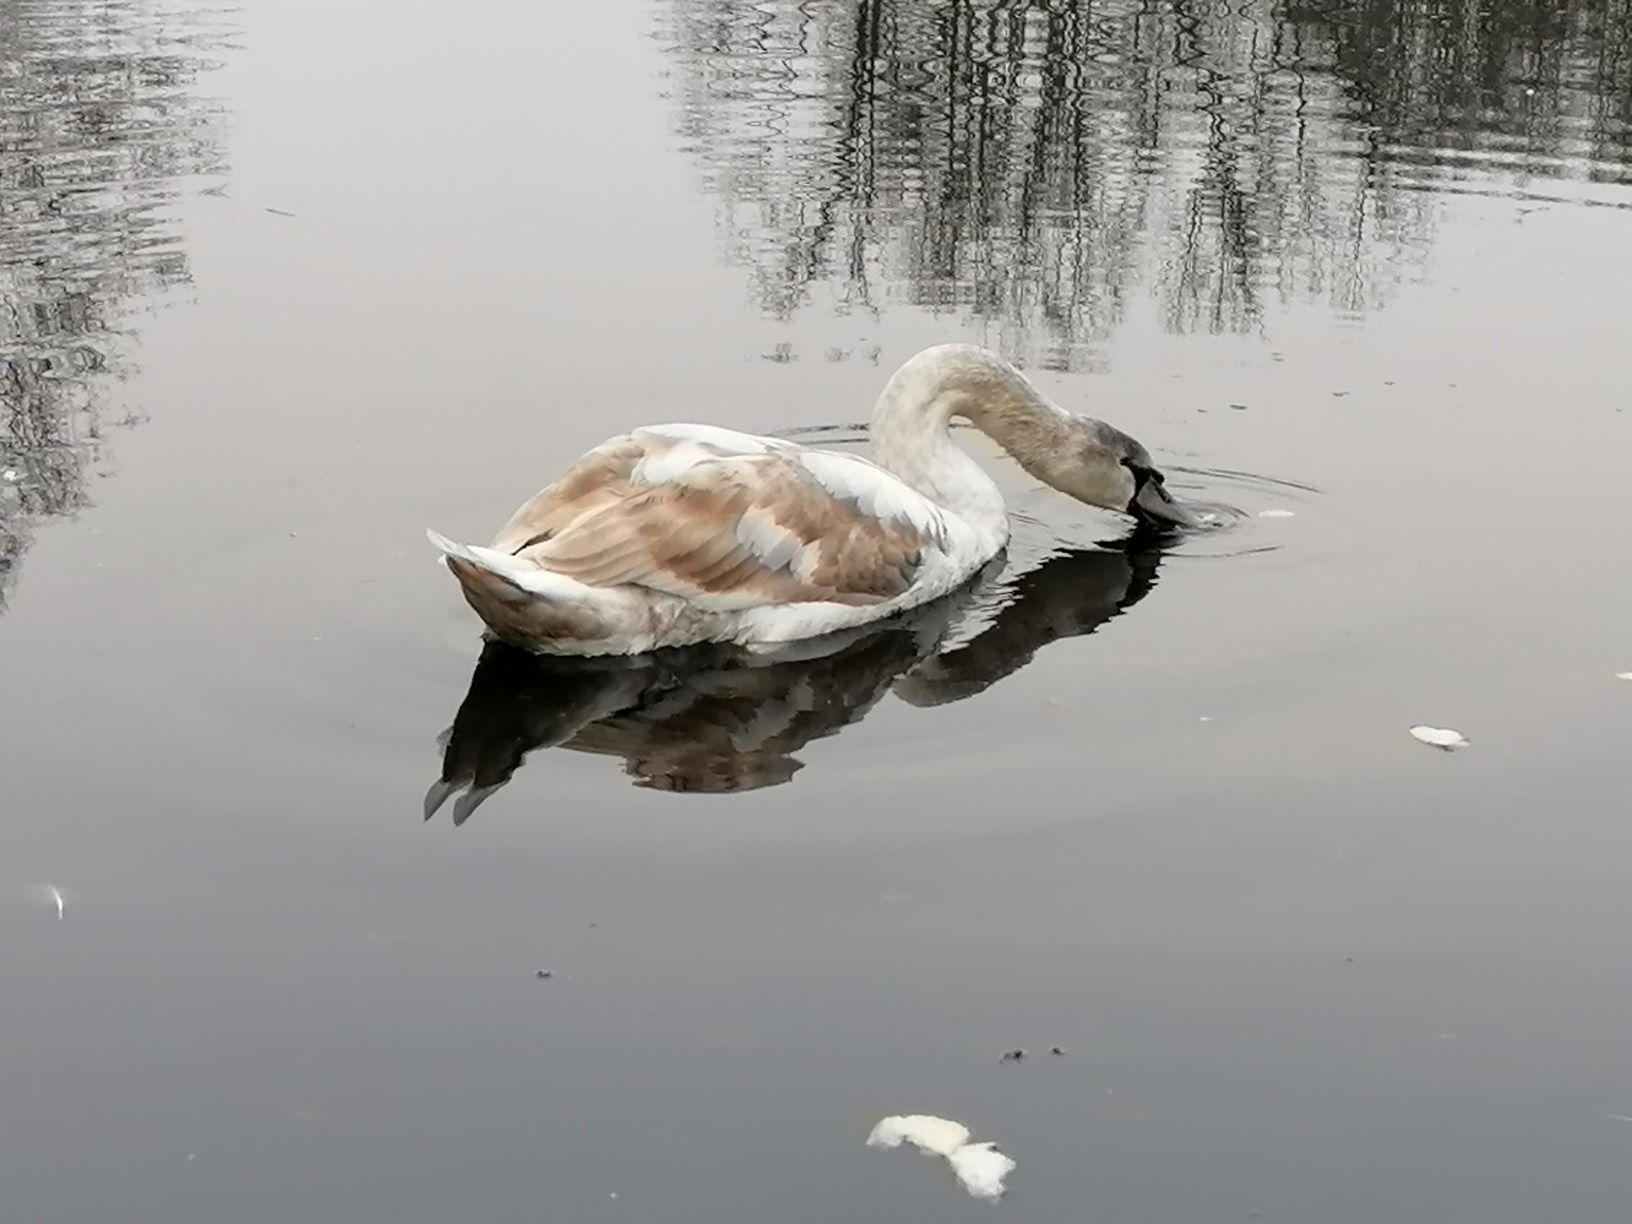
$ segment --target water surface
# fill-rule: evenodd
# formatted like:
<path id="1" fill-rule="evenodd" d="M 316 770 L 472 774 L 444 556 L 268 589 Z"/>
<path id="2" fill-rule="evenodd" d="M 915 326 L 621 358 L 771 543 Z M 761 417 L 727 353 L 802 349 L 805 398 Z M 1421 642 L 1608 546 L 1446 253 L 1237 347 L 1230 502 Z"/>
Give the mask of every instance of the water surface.
<path id="1" fill-rule="evenodd" d="M 1632 17 L 1625 4 L 664 4 L 553 6 L 0 2 L 0 657 L 5 849 L 0 955 L 8 990 L 0 1183 L 17 1220 L 943 1221 L 988 1214 L 927 1162 L 862 1146 L 879 1116 L 925 1110 L 965 1121 L 1020 1162 L 1001 1213 L 1016 1220 L 1621 1221 L 1632 1204 L 1625 741 L 1632 726 L 1628 466 L 1625 260 L 1632 256 Z M 1157 545 L 999 469 L 1017 516 L 1016 546 L 940 640 L 912 625 L 766 676 L 725 667 L 582 677 L 488 651 L 421 530 L 481 539 L 552 472 L 614 430 L 670 418 L 773 431 L 860 421 L 889 371 L 920 346 L 953 338 L 999 347 L 1067 407 L 1103 414 L 1147 443 L 1185 495 L 1235 509 L 1228 530 Z M 448 733 L 508 779 L 465 819 L 421 815 Z M 1413 723 L 1458 727 L 1473 745 L 1447 756 L 1409 738 Z"/>

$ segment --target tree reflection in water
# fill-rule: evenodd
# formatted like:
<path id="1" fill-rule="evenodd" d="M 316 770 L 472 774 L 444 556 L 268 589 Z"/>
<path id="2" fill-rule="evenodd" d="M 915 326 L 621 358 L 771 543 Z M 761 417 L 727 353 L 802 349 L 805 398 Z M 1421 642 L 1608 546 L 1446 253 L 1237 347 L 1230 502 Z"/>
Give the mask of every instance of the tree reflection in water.
<path id="1" fill-rule="evenodd" d="M 88 502 L 88 483 L 102 460 L 105 429 L 135 419 L 107 420 L 110 383 L 128 371 L 129 318 L 142 303 L 186 283 L 190 274 L 174 206 L 187 183 L 223 171 L 212 107 L 193 92 L 211 49 L 225 34 L 219 15 L 200 9 L 171 12 L 161 0 L 88 3 L 84 0 L 0 0 L 0 606 L 2 610 L 38 520 L 73 513 Z"/>
<path id="2" fill-rule="evenodd" d="M 1151 0 L 859 0 L 846 4 L 671 0 L 663 35 L 674 63 L 680 132 L 715 197 L 725 255 L 749 269 L 758 305 L 784 319 L 823 294 L 840 310 L 872 310 L 890 298 L 973 316 L 997 332 L 994 342 L 1021 359 L 1061 369 L 1088 360 L 1092 346 L 1148 300 L 1169 330 L 1255 331 L 1274 302 L 1318 298 L 1346 316 L 1373 309 L 1421 262 L 1433 240 L 1436 191 L 1513 189 L 1529 177 L 1626 178 L 1632 99 L 1632 0 L 1503 0 L 1253 0 L 1227 5 Z"/>

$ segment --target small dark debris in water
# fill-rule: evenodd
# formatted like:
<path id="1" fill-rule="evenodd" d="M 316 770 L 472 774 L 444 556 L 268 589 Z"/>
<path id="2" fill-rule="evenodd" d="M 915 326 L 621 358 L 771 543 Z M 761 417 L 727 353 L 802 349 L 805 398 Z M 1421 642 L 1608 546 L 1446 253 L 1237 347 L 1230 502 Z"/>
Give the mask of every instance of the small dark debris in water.
<path id="1" fill-rule="evenodd" d="M 1050 1047 L 1050 1054 L 1056 1056 L 1063 1056 L 1066 1052 L 1065 1047 L 1058 1045 Z"/>
<path id="2" fill-rule="evenodd" d="M 1000 1060 L 1005 1062 L 1010 1061 L 1020 1061 L 1025 1057 L 1026 1053 L 1025 1049 L 1021 1048 L 1015 1048 L 1003 1053 Z"/>
<path id="3" fill-rule="evenodd" d="M 1355 963 L 1355 958 L 1352 956 L 1345 956 L 1345 963 L 1351 964 Z"/>
<path id="4" fill-rule="evenodd" d="M 1345 397 L 1350 393 L 1346 390 L 1335 390 L 1331 392 L 1332 397 L 1337 398 Z"/>
<path id="5" fill-rule="evenodd" d="M 1248 409 L 1248 405 L 1240 403 L 1232 403 L 1228 406 L 1233 410 L 1238 411 L 1245 411 Z"/>
<path id="6" fill-rule="evenodd" d="M 541 980 L 553 978 L 553 971 L 541 969 L 536 971 L 535 977 Z"/>
<path id="7" fill-rule="evenodd" d="M 288 210 L 267 206 L 264 211 L 272 214 L 293 219 L 297 219 L 297 214 Z"/>

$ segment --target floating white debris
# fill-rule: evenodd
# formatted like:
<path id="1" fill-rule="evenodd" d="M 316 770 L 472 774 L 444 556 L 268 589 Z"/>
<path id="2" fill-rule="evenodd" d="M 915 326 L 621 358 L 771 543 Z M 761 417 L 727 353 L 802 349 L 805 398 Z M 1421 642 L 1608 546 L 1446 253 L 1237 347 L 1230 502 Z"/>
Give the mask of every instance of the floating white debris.
<path id="1" fill-rule="evenodd" d="M 1632 671 L 1616 673 L 1615 678 L 1624 681 L 1632 682 Z"/>
<path id="2" fill-rule="evenodd" d="M 18 474 L 15 469 L 9 468 L 0 473 L 0 478 L 7 482 L 15 482 L 18 478 Z"/>
<path id="3" fill-rule="evenodd" d="M 887 1116 L 874 1127 L 867 1140 L 869 1146 L 889 1148 L 897 1148 L 903 1141 L 910 1142 L 922 1152 L 947 1157 L 959 1148 L 967 1144 L 972 1136 L 968 1128 L 955 1121 L 930 1115 Z"/>
<path id="4" fill-rule="evenodd" d="M 1461 733 L 1453 729 L 1420 725 L 1410 728 L 1410 734 L 1419 741 L 1446 751 L 1454 751 L 1468 746 L 1469 742 Z"/>
<path id="5" fill-rule="evenodd" d="M 1015 1162 L 989 1141 L 964 1145 L 947 1157 L 953 1170 L 971 1196 L 986 1199 L 1000 1199 L 1004 1192 L 1004 1180 L 1015 1167 Z"/>
<path id="6" fill-rule="evenodd" d="M 962 1123 L 930 1115 L 886 1116 L 874 1127 L 866 1142 L 871 1147 L 896 1148 L 906 1141 L 925 1153 L 945 1158 L 968 1193 L 976 1198 L 997 1199 L 1005 1192 L 1004 1180 L 1015 1167 L 1015 1162 L 990 1142 L 970 1143 L 971 1133 Z"/>
<path id="7" fill-rule="evenodd" d="M 1270 509 L 1258 512 L 1257 517 L 1268 518 L 1289 518 L 1295 516 L 1295 512 L 1287 509 Z"/>
<path id="8" fill-rule="evenodd" d="M 25 899 L 31 904 L 42 904 L 53 908 L 58 919 L 62 920 L 65 916 L 66 903 L 71 900 L 78 900 L 79 894 L 71 889 L 62 889 L 55 885 L 40 883 L 30 883 L 18 887 L 14 894 Z"/>

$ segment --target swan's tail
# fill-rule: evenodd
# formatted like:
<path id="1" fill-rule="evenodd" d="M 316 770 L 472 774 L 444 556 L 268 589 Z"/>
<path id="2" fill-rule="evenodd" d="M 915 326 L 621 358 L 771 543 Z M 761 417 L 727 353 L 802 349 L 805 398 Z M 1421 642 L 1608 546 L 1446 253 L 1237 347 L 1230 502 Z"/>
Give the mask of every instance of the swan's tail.
<path id="1" fill-rule="evenodd" d="M 528 587 L 524 579 L 539 572 L 510 556 L 492 549 L 458 543 L 429 528 L 426 534 L 431 543 L 443 554 L 444 561 L 469 593 L 473 587 L 513 603 L 537 597 Z"/>
<path id="2" fill-rule="evenodd" d="M 608 636 L 612 630 L 604 593 L 495 549 L 457 543 L 430 529 L 426 535 L 442 554 L 445 564 L 461 584 L 468 603 L 499 637 L 530 649 L 549 648 L 551 643 L 588 643 Z"/>

